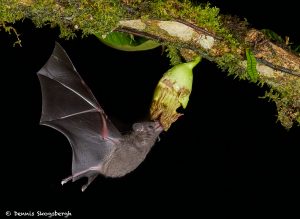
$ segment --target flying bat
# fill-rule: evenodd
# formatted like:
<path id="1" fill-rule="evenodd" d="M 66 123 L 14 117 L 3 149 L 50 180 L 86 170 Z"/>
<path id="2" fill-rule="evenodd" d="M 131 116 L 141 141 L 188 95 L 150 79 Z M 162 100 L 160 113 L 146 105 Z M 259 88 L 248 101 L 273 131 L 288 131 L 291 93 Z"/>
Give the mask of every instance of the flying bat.
<path id="1" fill-rule="evenodd" d="M 121 177 L 137 168 L 143 161 L 152 147 L 155 143 L 163 129 L 158 121 L 148 121 L 133 124 L 131 133 L 122 135 L 120 132 L 109 119 L 89 88 L 85 83 L 73 65 L 65 50 L 56 42 L 52 55 L 43 67 L 37 73 L 41 85 L 42 95 L 42 110 L 40 124 L 51 127 L 64 134 L 67 138 L 72 148 L 72 175 L 61 181 L 64 184 L 72 179 L 73 182 L 83 177 L 88 177 L 87 183 L 81 187 L 83 192 L 95 178 L 100 174 L 107 177 Z"/>

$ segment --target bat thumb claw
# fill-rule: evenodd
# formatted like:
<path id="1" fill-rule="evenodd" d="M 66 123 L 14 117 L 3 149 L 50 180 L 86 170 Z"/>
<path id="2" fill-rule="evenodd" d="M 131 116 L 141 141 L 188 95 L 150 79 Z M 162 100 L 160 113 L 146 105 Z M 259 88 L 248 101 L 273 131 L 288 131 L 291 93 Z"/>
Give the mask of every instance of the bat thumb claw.
<path id="1" fill-rule="evenodd" d="M 63 185 L 69 181 L 73 178 L 73 176 L 69 176 L 71 177 L 66 178 L 61 181 L 61 185 Z"/>

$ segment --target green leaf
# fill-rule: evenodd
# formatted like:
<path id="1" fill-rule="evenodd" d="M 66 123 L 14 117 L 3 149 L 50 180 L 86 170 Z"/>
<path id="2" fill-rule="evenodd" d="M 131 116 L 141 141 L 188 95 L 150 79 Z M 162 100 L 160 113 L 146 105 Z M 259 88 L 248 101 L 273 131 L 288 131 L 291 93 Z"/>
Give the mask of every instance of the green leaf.
<path id="1" fill-rule="evenodd" d="M 270 39 L 277 42 L 284 43 L 285 43 L 285 42 L 280 35 L 279 35 L 273 31 L 269 29 L 262 29 L 261 31 Z"/>
<path id="2" fill-rule="evenodd" d="M 257 82 L 258 74 L 256 67 L 256 59 L 251 50 L 247 48 L 246 50 L 247 64 L 247 73 L 251 81 L 256 82 Z"/>
<path id="3" fill-rule="evenodd" d="M 297 45 L 299 46 L 295 46 L 297 47 L 293 49 L 295 52 L 300 53 L 300 45 Z"/>
<path id="4" fill-rule="evenodd" d="M 104 37 L 100 36 L 101 35 L 96 35 L 99 39 L 102 42 L 108 46 L 113 47 L 111 48 L 117 49 L 123 51 L 143 51 L 153 49 L 159 46 L 160 46 L 160 44 L 156 42 L 142 37 L 134 36 L 131 34 L 124 33 L 118 32 L 111 32 L 111 33 Z"/>

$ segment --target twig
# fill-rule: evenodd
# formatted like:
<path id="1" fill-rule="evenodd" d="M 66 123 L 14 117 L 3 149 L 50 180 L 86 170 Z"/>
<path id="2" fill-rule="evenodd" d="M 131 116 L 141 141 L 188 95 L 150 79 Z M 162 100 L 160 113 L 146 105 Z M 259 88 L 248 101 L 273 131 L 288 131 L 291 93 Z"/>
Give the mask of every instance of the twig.
<path id="1" fill-rule="evenodd" d="M 203 28 L 197 26 L 193 24 L 178 18 L 173 19 L 177 22 L 181 23 L 192 28 L 193 29 L 197 32 L 199 33 L 199 32 L 203 34 L 203 33 L 207 35 L 211 36 L 216 39 L 221 40 L 224 38 L 217 36 L 214 34 L 208 31 Z"/>
<path id="2" fill-rule="evenodd" d="M 142 37 L 149 39 L 156 40 L 160 42 L 161 42 L 165 41 L 161 38 L 155 35 L 148 33 L 136 30 L 132 28 L 126 27 L 118 27 L 114 30 L 120 32 L 123 32 L 136 35 Z"/>
<path id="3" fill-rule="evenodd" d="M 155 35 L 148 33 L 140 31 L 137 30 L 132 28 L 126 27 L 119 27 L 115 29 L 115 31 L 127 33 L 142 37 L 152 40 L 156 40 L 161 43 L 166 43 L 167 41 L 167 40 Z M 194 51 L 204 58 L 205 58 L 210 61 L 213 61 L 213 59 L 206 53 L 202 51 L 195 47 L 193 47 L 190 45 L 186 43 L 182 43 L 180 47 L 183 48 L 189 49 Z"/>
<path id="4" fill-rule="evenodd" d="M 281 66 L 275 65 L 263 59 L 259 58 L 257 58 L 257 61 L 261 63 L 266 65 L 267 66 L 271 67 L 272 69 L 280 71 L 286 73 L 299 77 L 300 77 L 300 72 L 298 72 L 285 68 Z"/>

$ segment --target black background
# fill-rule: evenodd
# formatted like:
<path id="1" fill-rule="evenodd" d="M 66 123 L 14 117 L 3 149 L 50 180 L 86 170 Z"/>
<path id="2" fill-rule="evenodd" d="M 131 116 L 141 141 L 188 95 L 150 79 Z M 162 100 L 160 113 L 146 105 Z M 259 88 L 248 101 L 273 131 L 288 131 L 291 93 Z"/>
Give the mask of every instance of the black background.
<path id="1" fill-rule="evenodd" d="M 201 216 L 219 214 L 223 217 L 237 215 L 242 218 L 252 214 L 257 207 L 268 214 L 279 212 L 290 213 L 299 205 L 299 126 L 287 131 L 277 122 L 275 104 L 259 97 L 264 95 L 265 89 L 244 81 L 239 81 L 227 76 L 212 63 L 204 61 L 195 68 L 193 90 L 185 115 L 178 120 L 167 133 L 161 134 L 161 141 L 157 143 L 146 159 L 135 171 L 120 179 L 109 179 L 99 176 L 84 193 L 79 190 L 85 179 L 61 186 L 60 180 L 71 174 L 71 148 L 66 138 L 55 130 L 38 125 L 41 109 L 41 92 L 36 72 L 41 68 L 50 56 L 56 39 L 66 49 L 74 64 L 109 116 L 120 121 L 123 128 L 146 117 L 156 83 L 169 66 L 168 60 L 162 53 L 161 48 L 146 52 L 130 53 L 116 51 L 101 44 L 95 37 L 79 38 L 67 41 L 58 38 L 58 29 L 35 29 L 30 21 L 26 20 L 15 25 L 22 38 L 22 47 L 12 47 L 15 37 L 0 31 L 1 115 L 1 196 L 0 216 L 4 216 L 6 210 L 29 211 L 41 210 L 46 211 L 71 211 L 73 216 L 95 216 L 99 218 L 105 214 L 143 215 L 177 214 Z M 289 35 L 291 40 L 300 43 L 299 20 L 296 7 L 291 0 L 263 5 L 261 1 L 210 1 L 221 8 L 221 12 L 246 17 L 254 27 L 271 29 L 284 36 Z"/>

